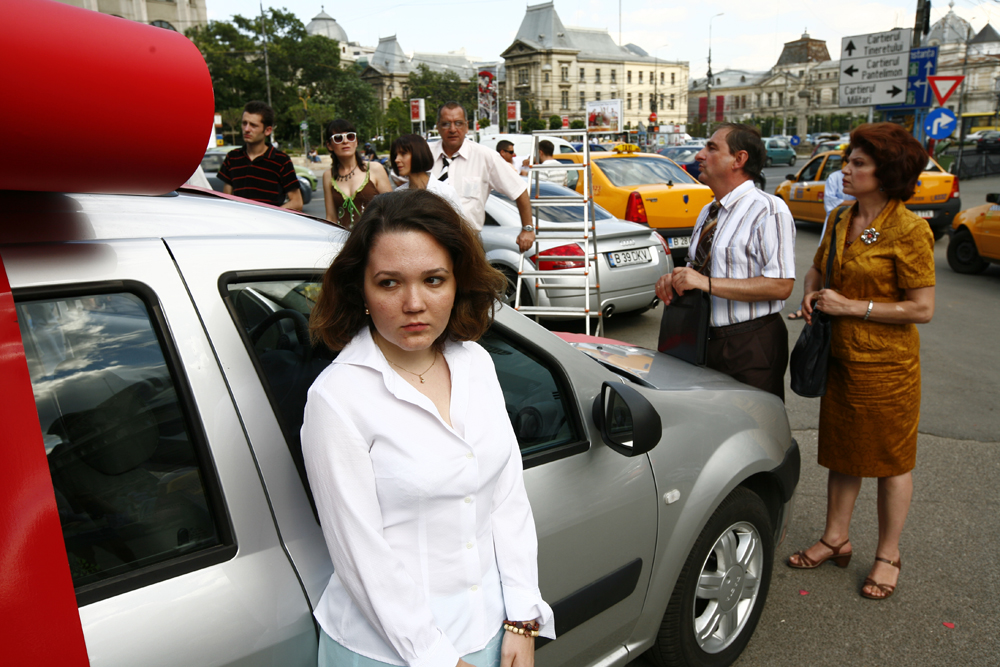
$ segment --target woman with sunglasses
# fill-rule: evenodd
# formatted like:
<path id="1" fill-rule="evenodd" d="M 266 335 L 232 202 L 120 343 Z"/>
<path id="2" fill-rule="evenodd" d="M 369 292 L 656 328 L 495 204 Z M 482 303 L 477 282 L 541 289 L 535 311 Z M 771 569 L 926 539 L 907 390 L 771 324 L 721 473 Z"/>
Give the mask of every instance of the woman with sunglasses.
<path id="1" fill-rule="evenodd" d="M 426 189 L 446 200 L 464 220 L 464 212 L 458 193 L 448 182 L 429 178 L 434 161 L 429 146 L 424 138 L 415 134 L 404 134 L 394 141 L 390 150 L 390 164 L 393 171 L 397 176 L 406 180 L 397 189 Z"/>
<path id="2" fill-rule="evenodd" d="M 323 174 L 323 188 L 327 219 L 338 223 L 348 229 L 352 229 L 368 204 L 375 196 L 393 190 L 388 175 L 379 162 L 366 162 L 358 149 L 357 131 L 349 121 L 337 118 L 326 126 L 326 146 L 332 157 L 332 168 Z"/>

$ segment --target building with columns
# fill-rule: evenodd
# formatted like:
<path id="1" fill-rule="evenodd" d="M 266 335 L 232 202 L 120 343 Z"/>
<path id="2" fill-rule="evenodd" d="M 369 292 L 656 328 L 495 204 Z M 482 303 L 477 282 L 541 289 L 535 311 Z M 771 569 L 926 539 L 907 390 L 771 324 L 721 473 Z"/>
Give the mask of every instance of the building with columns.
<path id="1" fill-rule="evenodd" d="M 502 54 L 506 70 L 506 99 L 522 101 L 522 117 L 529 108 L 537 109 L 542 119 L 555 114 L 585 121 L 586 101 L 623 99 L 623 124 L 633 128 L 649 123 L 649 117 L 655 106 L 658 123 L 685 123 L 687 116 L 689 62 L 658 59 L 634 44 L 617 45 L 605 29 L 564 27 L 551 1 L 528 7 L 513 43 Z"/>
<path id="2" fill-rule="evenodd" d="M 191 27 L 208 25 L 206 0 L 58 0 L 66 4 L 92 10 L 133 21 L 140 22 L 183 33 Z"/>

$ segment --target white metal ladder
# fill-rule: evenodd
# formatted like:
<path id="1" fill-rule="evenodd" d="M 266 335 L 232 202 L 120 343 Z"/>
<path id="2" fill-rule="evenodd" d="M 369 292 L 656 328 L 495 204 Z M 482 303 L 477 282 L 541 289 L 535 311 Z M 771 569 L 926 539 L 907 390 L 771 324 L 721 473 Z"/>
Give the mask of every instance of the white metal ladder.
<path id="1" fill-rule="evenodd" d="M 603 335 L 603 314 L 596 246 L 595 213 L 593 199 L 589 139 L 586 129 L 555 131 L 536 131 L 529 163 L 529 194 L 535 230 L 534 263 L 526 259 L 530 251 L 520 254 L 514 308 L 523 314 L 538 318 L 542 316 L 584 317 L 586 336 L 591 334 L 591 318 L 597 318 L 596 335 Z M 563 137 L 583 137 L 583 164 L 538 165 L 540 135 Z M 541 171 L 581 171 L 583 194 L 543 197 L 538 184 Z M 583 306 L 522 305 L 522 285 L 527 278 L 534 281 L 536 300 L 543 294 L 583 290 Z M 539 214 L 539 207 L 572 207 L 582 206 L 583 218 L 579 223 L 554 223 L 542 220 Z M 582 248 L 582 255 L 543 255 L 543 243 L 550 240 L 563 240 L 579 244 Z M 584 262 L 582 267 L 561 269 L 557 273 L 543 268 L 542 264 L 550 262 L 580 261 Z M 592 291 L 596 291 L 596 307 L 591 308 Z M 546 243 L 545 250 L 552 250 Z"/>

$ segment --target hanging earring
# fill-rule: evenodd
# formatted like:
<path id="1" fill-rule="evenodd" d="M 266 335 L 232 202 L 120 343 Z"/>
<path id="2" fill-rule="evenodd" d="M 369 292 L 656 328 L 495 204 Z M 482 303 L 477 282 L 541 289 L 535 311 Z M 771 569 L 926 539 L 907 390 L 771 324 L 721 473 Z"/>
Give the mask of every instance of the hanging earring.
<path id="1" fill-rule="evenodd" d="M 368 308 L 366 306 L 365 310 L 365 314 L 367 315 L 370 315 L 370 312 Z"/>

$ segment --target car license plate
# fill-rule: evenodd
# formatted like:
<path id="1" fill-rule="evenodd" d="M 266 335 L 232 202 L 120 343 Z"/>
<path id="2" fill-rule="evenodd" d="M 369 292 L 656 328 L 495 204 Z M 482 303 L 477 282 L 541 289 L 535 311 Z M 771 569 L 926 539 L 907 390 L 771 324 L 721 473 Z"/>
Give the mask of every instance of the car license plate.
<path id="1" fill-rule="evenodd" d="M 935 211 L 931 210 L 918 210 L 914 212 L 920 217 L 925 219 L 929 219 L 935 217 Z"/>
<path id="2" fill-rule="evenodd" d="M 607 253 L 609 262 L 612 267 L 617 267 L 621 266 L 651 262 L 651 256 L 648 249 L 639 249 L 635 250 L 621 251 Z"/>
<path id="3" fill-rule="evenodd" d="M 670 248 L 685 248 L 690 246 L 691 237 L 672 237 L 667 239 Z"/>

